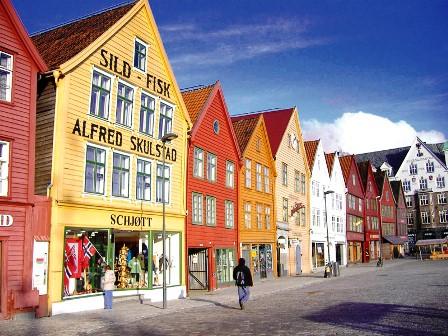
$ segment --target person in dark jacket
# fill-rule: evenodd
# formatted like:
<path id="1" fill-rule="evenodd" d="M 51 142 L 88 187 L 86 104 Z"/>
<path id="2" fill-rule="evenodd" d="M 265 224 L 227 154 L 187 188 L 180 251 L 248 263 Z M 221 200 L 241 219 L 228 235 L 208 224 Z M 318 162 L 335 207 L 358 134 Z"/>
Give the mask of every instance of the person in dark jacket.
<path id="1" fill-rule="evenodd" d="M 244 304 L 249 300 L 250 294 L 249 287 L 253 286 L 252 276 L 249 268 L 245 264 L 245 259 L 240 257 L 238 264 L 233 271 L 233 278 L 236 282 L 236 285 L 238 288 L 239 304 L 242 311 L 244 308 Z"/>

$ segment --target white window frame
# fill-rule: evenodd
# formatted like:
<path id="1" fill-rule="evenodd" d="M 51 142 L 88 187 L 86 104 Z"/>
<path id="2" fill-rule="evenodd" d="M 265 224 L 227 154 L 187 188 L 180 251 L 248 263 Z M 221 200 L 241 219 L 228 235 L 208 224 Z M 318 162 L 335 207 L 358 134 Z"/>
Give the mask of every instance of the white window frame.
<path id="1" fill-rule="evenodd" d="M 438 204 L 446 204 L 447 202 L 447 198 L 445 193 L 441 193 L 437 195 Z"/>
<path id="2" fill-rule="evenodd" d="M 256 163 L 256 190 L 258 191 L 262 191 L 262 165 L 260 163 Z"/>
<path id="3" fill-rule="evenodd" d="M 88 110 L 88 115 L 97 118 L 104 120 L 109 120 L 110 116 L 111 104 L 112 92 L 114 84 L 114 75 L 111 74 L 100 69 L 96 67 L 93 67 L 91 73 L 91 77 L 90 92 Z M 108 78 L 109 80 L 109 87 L 107 103 L 107 107 L 105 111 L 105 115 L 104 117 L 99 115 L 98 113 L 99 109 L 99 98 L 95 105 L 95 113 L 92 113 L 91 107 L 92 101 L 93 85 L 93 80 L 94 72 L 96 72 L 100 75 Z M 108 90 L 103 89 L 106 91 Z"/>
<path id="4" fill-rule="evenodd" d="M 244 224 L 246 229 L 251 229 L 251 203 L 249 202 L 245 202 L 244 205 Z"/>
<path id="5" fill-rule="evenodd" d="M 228 228 L 234 228 L 234 202 L 227 200 L 225 202 L 225 227 Z"/>
<path id="6" fill-rule="evenodd" d="M 152 199 L 152 195 L 153 185 L 152 181 L 153 177 L 153 163 L 152 161 L 142 157 L 137 156 L 136 159 L 136 165 L 135 180 L 136 184 L 135 188 L 136 194 L 135 196 L 137 200 L 142 201 L 151 201 Z M 138 187 L 138 177 L 141 175 L 147 177 L 148 174 L 145 172 L 141 173 L 138 169 L 138 161 L 141 161 L 145 163 L 150 165 L 150 171 L 149 176 L 150 180 L 149 191 L 149 199 L 146 199 L 145 196 L 143 198 L 139 198 Z M 144 188 L 144 193 L 145 195 L 146 186 Z"/>
<path id="7" fill-rule="evenodd" d="M 208 151 L 207 156 L 207 179 L 211 182 L 216 182 L 217 178 L 217 167 L 218 163 L 217 161 L 218 159 L 216 154 L 210 153 Z M 214 162 L 213 164 L 213 160 L 214 158 Z"/>
<path id="8" fill-rule="evenodd" d="M 173 131 L 174 127 L 175 114 L 176 110 L 176 106 L 164 100 L 160 99 L 159 104 L 159 108 L 158 137 L 160 139 L 165 135 Z M 163 134 L 161 134 L 161 127 L 162 117 L 171 120 L 171 124 L 169 130 L 167 131 Z M 162 104 L 167 106 L 171 108 L 172 109 L 172 113 L 171 118 L 166 117 L 164 113 L 162 116 Z M 162 128 L 165 130 L 166 128 L 167 127 Z"/>
<path id="9" fill-rule="evenodd" d="M 155 121 L 157 101 L 157 97 L 143 90 L 142 91 L 140 95 L 140 99 L 141 105 L 140 103 L 139 124 L 139 132 L 148 136 L 154 137 Z M 145 96 L 153 100 L 154 105 L 154 109 L 152 111 L 152 121 L 151 123 L 152 127 L 150 126 L 151 129 L 147 132 L 144 129 L 146 125 L 142 128 L 142 117 L 143 113 L 145 113 L 143 119 L 147 120 L 146 115 L 147 112 L 152 110 L 151 109 L 147 107 L 143 107 L 143 103 L 142 105 L 143 100 L 143 96 Z"/>
<path id="10" fill-rule="evenodd" d="M 282 162 L 282 184 L 285 186 L 289 185 L 288 184 L 288 165 L 284 162 Z"/>
<path id="11" fill-rule="evenodd" d="M 135 102 L 136 88 L 132 85 L 120 79 L 118 81 L 116 96 L 117 94 L 116 100 L 115 123 L 120 126 L 128 128 L 133 128 L 133 119 Z M 132 99 L 130 102 L 128 98 L 123 96 L 119 96 L 119 89 L 120 85 L 125 87 L 125 92 L 127 88 L 132 90 Z M 131 104 L 129 119 L 129 125 L 126 121 L 126 117 L 125 113 L 127 104 Z M 119 110 L 118 105 L 120 100 L 122 102 L 121 119 L 122 120 L 118 121 L 118 116 Z"/>
<path id="12" fill-rule="evenodd" d="M 270 170 L 267 166 L 263 166 L 263 170 L 264 184 L 264 191 L 265 193 L 269 193 L 271 192 L 270 185 Z"/>
<path id="13" fill-rule="evenodd" d="M 83 176 L 84 184 L 83 191 L 85 194 L 94 195 L 105 195 L 106 188 L 107 184 L 107 170 L 108 152 L 108 148 L 104 147 L 94 144 L 90 143 L 86 143 L 84 157 L 84 169 Z M 87 151 L 87 147 L 91 147 L 96 149 L 103 150 L 105 154 L 104 159 L 104 170 L 103 183 L 102 192 L 88 191 L 86 191 L 86 181 Z"/>
<path id="14" fill-rule="evenodd" d="M 284 222 L 288 222 L 288 213 L 289 207 L 288 202 L 288 198 L 283 197 L 282 200 L 282 221 Z"/>
<path id="15" fill-rule="evenodd" d="M 216 226 L 216 205 L 217 207 L 216 201 L 216 197 L 208 195 L 206 197 L 206 225 L 209 226 Z"/>
<path id="16" fill-rule="evenodd" d="M 448 223 L 448 211 L 445 209 L 441 210 L 439 210 L 439 222 L 442 223 Z"/>
<path id="17" fill-rule="evenodd" d="M 132 161 L 132 155 L 119 151 L 114 150 L 112 153 L 112 160 L 111 165 L 112 165 L 111 186 L 111 193 L 112 197 L 121 198 L 130 198 L 130 188 Z M 114 158 L 115 154 L 123 156 L 128 158 L 129 165 L 127 183 L 127 195 L 121 195 L 123 194 L 118 195 L 114 195 L 113 190 L 114 178 L 113 180 L 114 168 L 115 168 L 114 163 Z"/>
<path id="18" fill-rule="evenodd" d="M 426 163 L 426 169 L 427 173 L 434 173 L 434 161 L 432 161 L 428 160 Z"/>
<path id="19" fill-rule="evenodd" d="M 166 178 L 166 172 L 164 178 L 168 180 L 168 189 L 166 195 L 165 193 L 165 197 L 166 201 L 165 204 L 170 205 L 171 203 L 171 185 L 172 187 L 171 179 L 172 165 L 170 164 L 165 163 L 165 168 L 167 169 L 168 173 L 168 178 Z M 156 193 L 155 199 L 156 203 L 161 204 L 163 204 L 163 201 L 158 199 L 158 179 L 159 177 L 157 169 L 159 165 L 163 168 L 163 162 L 157 161 L 155 163 L 155 168 L 156 170 L 155 175 L 156 183 L 155 187 Z"/>
<path id="20" fill-rule="evenodd" d="M 192 224 L 201 225 L 203 225 L 203 194 L 201 193 L 196 192 L 192 192 Z"/>
<path id="21" fill-rule="evenodd" d="M 245 159 L 245 187 L 247 188 L 251 188 L 252 184 L 251 186 L 252 181 L 251 176 L 251 169 L 252 161 L 249 159 Z"/>
<path id="22" fill-rule="evenodd" d="M 428 214 L 427 211 L 422 211 L 421 214 L 421 218 L 422 224 L 430 224 L 430 219 Z"/>
<path id="23" fill-rule="evenodd" d="M 0 99 L 0 101 L 12 102 L 12 88 L 14 72 L 14 56 L 11 54 L 7 53 L 3 51 L 0 51 L 0 56 L 3 54 L 10 58 L 10 67 L 0 66 L 0 70 L 6 73 L 7 77 L 5 85 L 5 99 Z"/>
<path id="24" fill-rule="evenodd" d="M 137 37 L 135 37 L 134 41 L 134 45 L 133 64 L 133 68 L 138 71 L 144 73 L 146 73 L 146 71 L 148 56 L 149 44 L 148 44 Z M 135 63 L 136 59 L 137 47 L 136 49 L 137 44 L 138 43 L 145 47 L 145 52 L 144 69 L 139 68 Z"/>
<path id="25" fill-rule="evenodd" d="M 408 225 L 414 225 L 414 217 L 412 212 L 408 212 L 406 216 L 407 224 Z"/>
<path id="26" fill-rule="evenodd" d="M 445 178 L 446 177 L 438 175 L 440 176 L 437 176 L 436 180 L 437 188 L 445 188 Z"/>
<path id="27" fill-rule="evenodd" d="M 265 206 L 265 224 L 266 230 L 270 230 L 271 228 L 271 208 L 269 206 Z"/>
<path id="28" fill-rule="evenodd" d="M 257 224 L 257 228 L 261 230 L 263 227 L 262 218 L 263 214 L 262 209 L 262 205 L 258 203 L 257 202 L 256 207 L 257 215 L 256 213 Z"/>
<path id="29" fill-rule="evenodd" d="M 11 146 L 10 142 L 0 140 L 0 144 L 1 144 L 3 149 L 1 150 L 0 155 L 0 197 L 5 197 L 9 195 L 9 187 L 10 185 L 9 180 L 10 158 L 10 150 Z"/>
<path id="30" fill-rule="evenodd" d="M 235 183 L 234 184 L 235 175 L 235 166 L 234 162 L 230 161 L 226 161 L 226 187 L 232 188 L 233 190 Z"/>
<path id="31" fill-rule="evenodd" d="M 403 182 L 403 188 L 405 192 L 408 191 L 412 190 L 411 189 L 411 185 L 410 180 L 406 180 L 406 178 Z"/>
<path id="32" fill-rule="evenodd" d="M 428 189 L 428 180 L 425 178 L 421 177 L 419 181 L 419 184 L 420 190 L 424 190 Z"/>
<path id="33" fill-rule="evenodd" d="M 410 175 L 416 175 L 418 170 L 417 164 L 415 163 L 411 163 L 409 167 L 409 171 Z"/>
<path id="34" fill-rule="evenodd" d="M 406 195 L 405 200 L 406 207 L 412 207 L 413 205 L 413 197 L 411 196 L 407 196 Z"/>
<path id="35" fill-rule="evenodd" d="M 197 178 L 204 178 L 204 163 L 205 159 L 204 155 L 205 151 L 202 148 L 198 147 L 194 147 L 193 152 L 193 176 Z M 199 154 L 201 154 L 202 158 L 201 159 Z"/>

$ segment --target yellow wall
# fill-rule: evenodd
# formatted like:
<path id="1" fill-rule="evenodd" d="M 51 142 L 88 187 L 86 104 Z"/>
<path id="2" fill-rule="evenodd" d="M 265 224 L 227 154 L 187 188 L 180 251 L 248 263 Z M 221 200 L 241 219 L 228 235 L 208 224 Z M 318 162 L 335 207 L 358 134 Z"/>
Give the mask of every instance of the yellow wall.
<path id="1" fill-rule="evenodd" d="M 156 97 L 155 126 L 155 137 L 158 133 L 159 100 L 175 105 L 172 131 L 180 136 L 166 147 L 177 151 L 177 157 L 175 163 L 167 159 L 167 164 L 172 165 L 170 203 L 166 207 L 167 220 L 166 225 L 169 231 L 184 231 L 185 205 L 185 188 L 187 132 L 189 123 L 177 85 L 170 68 L 151 13 L 146 6 L 146 1 L 141 1 L 105 34 L 109 33 L 120 25 L 119 29 L 109 38 L 95 46 L 88 55 L 82 53 L 78 55 L 79 63 L 72 59 L 60 68 L 62 73 L 57 82 L 55 132 L 51 195 L 53 200 L 49 282 L 49 290 L 50 302 L 60 301 L 61 297 L 63 262 L 64 227 L 68 226 L 124 229 L 116 225 L 111 225 L 110 213 L 141 215 L 152 218 L 151 230 L 160 230 L 162 205 L 154 202 L 136 200 L 136 158 L 141 157 L 153 160 L 152 199 L 155 200 L 155 163 L 162 159 L 131 150 L 130 137 L 135 136 L 152 142 L 154 146 L 162 143 L 156 138 L 151 138 L 139 132 L 140 95 L 142 90 Z M 107 153 L 105 185 L 105 194 L 100 196 L 84 193 L 84 178 L 86 147 L 87 143 L 100 145 L 105 148 Z M 106 72 L 113 77 L 110 101 L 109 120 L 103 120 L 89 115 L 92 75 L 93 68 Z M 146 88 L 146 74 L 133 69 L 134 40 L 136 36 L 148 44 L 147 68 L 146 72 L 170 84 L 170 98 Z M 125 199 L 112 197 L 112 151 L 118 151 L 130 156 L 130 174 L 129 197 Z M 133 128 L 129 129 L 115 124 L 118 79 L 134 87 Z M 107 144 L 97 138 L 87 139 L 73 131 L 77 120 L 86 121 L 88 125 L 93 123 L 122 133 L 122 146 Z M 129 79 L 100 64 L 103 60 L 100 50 L 106 50 L 119 58 L 119 71 L 123 60 L 131 65 L 131 75 Z M 141 228 L 125 227 L 127 231 Z M 181 274 L 181 280 L 184 284 L 185 275 Z M 182 251 L 186 242 L 182 241 Z"/>

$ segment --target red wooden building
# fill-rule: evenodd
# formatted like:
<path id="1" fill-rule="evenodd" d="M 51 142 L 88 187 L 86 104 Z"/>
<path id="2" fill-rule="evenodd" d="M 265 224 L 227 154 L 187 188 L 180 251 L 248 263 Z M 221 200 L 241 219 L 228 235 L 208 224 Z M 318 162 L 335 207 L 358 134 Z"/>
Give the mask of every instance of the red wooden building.
<path id="1" fill-rule="evenodd" d="M 31 311 L 41 304 L 37 314 L 43 315 L 46 305 L 46 273 L 49 224 L 49 210 L 47 198 L 34 196 L 35 140 L 35 130 L 37 79 L 38 72 L 45 72 L 46 66 L 36 50 L 9 0 L 0 0 L 0 318 L 8 318 L 18 311 Z"/>
<path id="2" fill-rule="evenodd" d="M 380 252 L 380 223 L 378 202 L 379 196 L 378 188 L 375 181 L 375 178 L 370 161 L 358 162 L 358 167 L 365 192 L 364 209 L 365 234 L 364 251 L 365 262 L 378 259 Z"/>
<path id="3" fill-rule="evenodd" d="M 347 259 L 348 263 L 354 263 L 363 262 L 365 259 L 364 234 L 365 230 L 364 219 L 364 190 L 358 168 L 353 155 L 339 157 L 346 187 L 346 224 L 347 246 L 348 254 Z"/>
<path id="4" fill-rule="evenodd" d="M 394 197 L 396 210 L 396 236 L 395 241 L 398 251 L 399 255 L 404 255 L 407 249 L 406 246 L 408 242 L 407 217 L 406 216 L 407 212 L 405 200 L 405 196 L 403 186 L 401 181 L 390 181 Z"/>
<path id="5" fill-rule="evenodd" d="M 189 141 L 187 176 L 187 204 L 188 214 L 186 222 L 186 244 L 188 253 L 187 264 L 187 286 L 189 290 L 205 289 L 210 290 L 233 283 L 232 273 L 238 254 L 238 189 L 240 158 L 240 150 L 232 126 L 219 80 L 213 85 L 186 90 L 182 94 L 193 124 Z"/>

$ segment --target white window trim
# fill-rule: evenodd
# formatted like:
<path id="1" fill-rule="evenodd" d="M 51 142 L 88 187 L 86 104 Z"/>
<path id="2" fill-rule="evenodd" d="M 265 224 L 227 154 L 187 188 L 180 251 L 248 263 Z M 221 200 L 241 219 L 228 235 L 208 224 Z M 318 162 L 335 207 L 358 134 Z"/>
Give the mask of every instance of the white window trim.
<path id="1" fill-rule="evenodd" d="M 0 50 L 1 52 L 2 53 L 10 57 L 11 57 L 11 69 L 4 68 L 7 70 L 5 71 L 10 71 L 11 76 L 8 84 L 9 84 L 9 89 L 10 87 L 8 94 L 6 98 L 6 100 L 0 100 L 1 103 L 1 101 L 5 102 L 10 103 L 12 102 L 13 92 L 14 71 L 14 56 L 11 54 Z"/>
<path id="2" fill-rule="evenodd" d="M 117 83 L 116 102 L 115 107 L 114 122 L 117 127 L 120 127 L 126 129 L 126 130 L 133 129 L 134 123 L 134 119 L 135 113 L 134 115 L 136 103 L 136 96 L 138 87 L 135 86 L 119 78 Z M 118 101 L 118 84 L 122 84 L 131 88 L 132 88 L 133 92 L 133 100 L 131 114 L 131 125 L 129 126 L 118 123 L 117 122 L 116 117 Z"/>
<path id="3" fill-rule="evenodd" d="M 225 200 L 225 205 L 224 209 L 225 213 L 225 228 L 229 228 L 231 229 L 235 227 L 235 219 L 234 202 L 229 200 Z M 231 206 L 232 214 L 232 221 L 230 226 L 228 221 L 227 214 L 228 206 Z"/>
<path id="4" fill-rule="evenodd" d="M 157 139 L 159 139 L 161 138 L 159 132 L 159 125 L 161 113 L 161 105 L 162 103 L 169 106 L 173 109 L 171 121 L 172 125 L 171 130 L 172 133 L 174 131 L 175 119 L 176 109 L 176 105 L 167 101 L 163 99 L 159 98 L 158 106 L 156 106 L 156 112 L 158 107 L 157 129 Z M 156 135 L 153 136 L 156 137 Z"/>
<path id="5" fill-rule="evenodd" d="M 217 225 L 217 216 L 216 218 L 217 210 L 217 199 L 215 196 L 207 195 L 206 194 L 205 201 L 205 225 L 211 227 L 216 227 Z M 214 223 L 211 223 L 211 225 L 208 221 L 208 200 L 214 200 L 214 210 L 213 208 L 214 216 L 213 214 Z"/>
<path id="6" fill-rule="evenodd" d="M 205 179 L 205 158 L 205 154 L 207 153 L 204 149 L 200 147 L 194 146 L 193 149 L 193 167 L 192 171 L 193 177 L 200 179 Z M 197 149 L 202 151 L 202 175 L 197 175 L 196 176 L 195 171 L 196 155 L 195 157 L 196 148 Z"/>
<path id="7" fill-rule="evenodd" d="M 107 185 L 108 187 L 107 180 L 107 170 L 109 154 L 111 149 L 108 147 L 103 146 L 87 142 L 84 147 L 84 162 L 83 175 L 82 194 L 83 196 L 102 197 L 107 196 Z M 102 194 L 98 193 L 93 193 L 85 191 L 85 179 L 87 155 L 87 146 L 88 146 L 100 149 L 105 151 L 105 162 L 104 183 L 104 190 Z"/>
<path id="8" fill-rule="evenodd" d="M 151 160 L 140 156 L 136 156 L 135 159 L 135 197 L 136 201 L 148 203 L 154 203 L 153 193 L 154 185 L 154 177 L 153 173 L 154 167 L 154 160 Z M 150 200 L 146 200 L 140 199 L 137 198 L 137 175 L 138 173 L 137 160 L 141 160 L 147 162 L 151 164 L 151 189 Z M 132 165 L 130 165 L 130 171 L 131 173 L 131 169 Z"/>
<path id="9" fill-rule="evenodd" d="M 204 197 L 202 193 L 196 192 L 193 191 L 192 194 L 192 224 L 195 225 L 203 225 L 204 223 Z M 196 196 L 200 197 L 201 201 L 201 207 L 200 222 L 195 222 L 194 217 L 194 197 Z"/>
<path id="10" fill-rule="evenodd" d="M 94 65 L 91 69 L 90 76 L 90 84 L 89 99 L 89 103 L 87 109 L 87 116 L 90 117 L 109 122 L 111 121 L 111 114 L 112 96 L 113 90 L 115 86 L 115 79 L 116 79 L 115 75 L 105 71 L 95 66 Z M 108 105 L 107 118 L 103 118 L 95 115 L 92 115 L 90 112 L 92 96 L 93 74 L 94 72 L 95 71 L 105 76 L 109 77 L 110 81 L 109 103 Z"/>
<path id="11" fill-rule="evenodd" d="M 168 193 L 169 191 L 169 198 L 167 203 L 165 203 L 165 206 L 171 206 L 172 204 L 172 187 L 173 183 L 172 178 L 172 171 L 173 165 L 169 163 L 165 163 L 165 167 L 168 167 L 169 171 L 169 181 L 170 183 Z M 158 160 L 155 160 L 155 184 L 154 193 L 155 191 L 154 203 L 159 206 L 163 206 L 163 202 L 157 202 L 157 165 L 159 164 L 163 166 L 163 162 Z"/>
<path id="12" fill-rule="evenodd" d="M 122 200 L 135 200 L 136 198 L 137 197 L 132 197 L 131 189 L 132 175 L 132 162 L 134 161 L 134 157 L 135 155 L 121 151 L 112 148 L 111 153 L 112 151 L 111 160 L 111 190 L 110 188 L 112 200 L 113 199 Z M 128 196 L 117 196 L 113 195 L 113 189 L 112 185 L 113 181 L 113 171 L 114 167 L 113 162 L 113 154 L 116 154 L 115 153 L 129 157 L 129 175 L 128 184 L 129 182 L 128 189 Z M 137 200 L 140 201 L 142 200 Z"/>
<path id="13" fill-rule="evenodd" d="M 226 187 L 229 188 L 234 189 L 235 187 L 235 164 L 234 162 L 230 160 L 226 160 Z M 228 166 L 230 163 L 233 167 L 232 176 L 232 185 L 229 185 L 228 182 L 228 172 L 229 174 Z"/>
<path id="14" fill-rule="evenodd" d="M 7 197 L 9 196 L 10 186 L 11 185 L 10 180 L 10 176 L 11 158 L 11 143 L 10 141 L 0 140 L 0 143 L 4 143 L 2 144 L 6 145 L 7 151 L 7 157 L 5 158 L 6 160 L 7 166 L 6 179 L 5 177 L 6 183 L 6 189 L 4 193 L 0 194 L 0 197 Z M 1 184 L 1 180 L 0 182 Z"/>
<path id="15" fill-rule="evenodd" d="M 218 168 L 218 155 L 214 153 L 211 152 L 207 152 L 207 159 L 206 170 L 207 174 L 206 179 L 210 182 L 215 183 L 217 182 Z M 214 168 L 215 174 L 215 178 L 212 180 L 209 175 L 209 156 L 214 156 L 215 158 L 215 164 Z"/>
<path id="16" fill-rule="evenodd" d="M 141 39 L 137 37 L 136 36 L 134 40 L 133 51 L 133 57 L 132 61 L 133 69 L 141 73 L 146 75 L 147 71 L 148 57 L 149 46 L 151 45 L 145 42 Z M 146 50 L 145 57 L 145 62 L 144 64 L 146 69 L 142 70 L 134 65 L 135 51 L 136 53 L 135 46 L 135 42 L 139 42 L 141 44 L 145 46 Z"/>
<path id="17" fill-rule="evenodd" d="M 159 97 L 154 95 L 143 89 L 141 89 L 140 96 L 140 104 L 139 106 L 140 108 L 138 112 L 138 125 L 137 130 L 141 135 L 149 137 L 153 139 L 156 139 L 155 135 L 156 129 L 156 125 L 158 125 L 157 111 L 157 107 L 159 104 L 160 99 Z M 154 122 L 153 126 L 152 135 L 140 131 L 140 123 L 141 103 L 141 95 L 143 94 L 153 99 L 154 99 L 154 105 L 155 103 L 154 110 Z"/>

